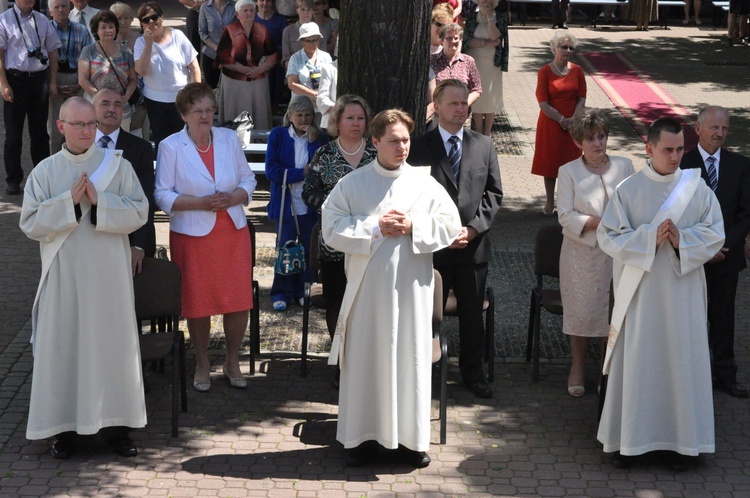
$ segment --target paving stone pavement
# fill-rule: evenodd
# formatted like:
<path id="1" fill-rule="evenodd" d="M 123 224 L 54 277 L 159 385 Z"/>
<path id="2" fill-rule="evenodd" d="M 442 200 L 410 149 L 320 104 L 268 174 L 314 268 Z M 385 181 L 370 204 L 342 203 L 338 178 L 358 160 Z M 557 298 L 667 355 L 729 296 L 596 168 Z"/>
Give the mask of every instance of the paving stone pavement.
<path id="1" fill-rule="evenodd" d="M 337 393 L 331 388 L 324 356 L 314 357 L 308 378 L 299 377 L 299 360 L 276 355 L 261 359 L 246 391 L 233 390 L 216 373 L 210 393 L 188 392 L 188 412 L 181 415 L 179 438 L 169 438 L 169 386 L 167 376 L 147 369 L 149 426 L 133 433 L 141 453 L 134 459 L 117 458 L 98 438 L 85 438 L 79 452 L 67 463 L 52 459 L 45 441 L 30 442 L 24 438 L 32 366 L 29 317 L 40 268 L 37 246 L 17 229 L 21 197 L 9 197 L 0 191 L 0 248 L 4 264 L 0 269 L 0 497 L 33 496 L 352 496 L 529 496 L 750 497 L 750 418 L 747 401 L 715 393 L 716 454 L 701 456 L 696 467 L 676 474 L 655 458 L 644 459 L 628 471 L 613 468 L 595 438 L 597 421 L 596 364 L 590 360 L 586 396 L 577 400 L 565 394 L 566 359 L 544 361 L 540 383 L 531 383 L 529 365 L 515 355 L 496 359 L 495 399 L 477 400 L 461 387 L 455 363 L 449 374 L 448 444 L 438 445 L 437 403 L 433 411 L 432 465 L 422 470 L 412 470 L 387 453 L 378 464 L 358 469 L 343 468 L 343 450 L 335 440 Z M 729 107 L 733 117 L 729 144 L 750 155 L 750 97 L 750 48 L 724 48 L 719 42 L 720 30 L 680 26 L 638 34 L 630 27 L 595 29 L 574 27 L 570 30 L 581 40 L 580 50 L 622 50 L 685 107 L 694 112 L 706 102 Z M 504 76 L 505 103 L 518 140 L 523 143 L 524 156 L 500 157 L 506 202 L 492 233 L 496 259 L 533 252 L 533 233 L 550 220 L 541 216 L 542 181 L 529 173 L 538 110 L 533 95 L 536 72 L 550 57 L 546 43 L 554 32 L 537 26 L 511 27 L 511 71 Z M 644 146 L 590 77 L 587 105 L 606 109 L 613 122 L 609 150 L 642 163 Z M 750 341 L 749 272 L 742 273 L 739 293 L 737 347 L 741 382 L 750 383 Z M 513 318 L 522 323 L 527 310 L 525 302 L 519 307 L 503 307 L 496 315 L 496 324 Z M 258 246 L 273 246 L 272 228 L 262 223 Z M 262 222 L 264 195 L 261 191 L 248 213 Z M 166 225 L 159 229 L 159 242 L 166 243 Z M 269 275 L 259 271 L 267 294 Z M 708 65 L 721 61 L 745 66 Z"/>

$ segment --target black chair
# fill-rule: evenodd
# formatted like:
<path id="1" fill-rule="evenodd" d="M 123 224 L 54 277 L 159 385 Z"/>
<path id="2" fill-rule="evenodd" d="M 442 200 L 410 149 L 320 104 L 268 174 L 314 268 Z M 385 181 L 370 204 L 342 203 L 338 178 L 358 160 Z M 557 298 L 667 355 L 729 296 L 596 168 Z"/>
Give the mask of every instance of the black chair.
<path id="1" fill-rule="evenodd" d="M 541 315 L 542 308 L 555 315 L 563 315 L 560 289 L 544 288 L 544 276 L 559 279 L 559 259 L 563 240 L 562 229 L 561 225 L 551 225 L 542 228 L 537 232 L 535 243 L 535 272 L 537 279 L 537 285 L 531 290 L 531 295 L 526 353 L 526 362 L 534 360 L 532 378 L 535 383 L 539 381 L 539 370 Z"/>
<path id="2" fill-rule="evenodd" d="M 494 368 L 495 346 L 494 342 L 495 336 L 494 318 L 495 304 L 494 291 L 492 287 L 487 287 L 486 290 L 482 309 L 485 316 L 485 360 L 487 364 L 488 375 L 488 379 L 490 383 L 494 381 Z M 457 301 L 452 288 L 449 292 L 443 312 L 444 316 L 458 316 Z"/>
<path id="3" fill-rule="evenodd" d="M 183 332 L 178 328 L 181 311 L 181 273 L 176 264 L 164 259 L 144 258 L 142 272 L 137 274 L 133 280 L 135 303 L 135 311 L 139 326 L 139 338 L 142 361 L 158 361 L 172 355 L 172 437 L 177 437 L 180 405 L 182 412 L 187 412 L 187 400 L 185 366 L 185 341 Z M 142 321 L 150 321 L 150 333 L 143 334 L 140 326 Z"/>
<path id="4" fill-rule="evenodd" d="M 252 279 L 253 308 L 250 310 L 249 323 L 250 338 L 249 345 L 249 374 L 254 376 L 255 370 L 255 362 L 256 356 L 260 351 L 260 304 L 259 281 Z M 253 270 L 256 266 L 256 231 L 252 221 L 248 219 L 247 224 L 250 235 L 252 252 L 251 257 L 251 263 Z"/>
<path id="5" fill-rule="evenodd" d="M 439 395 L 440 442 L 440 444 L 446 444 L 447 422 L 447 374 L 448 366 L 447 341 L 444 333 L 441 329 L 441 324 L 443 317 L 443 297 L 442 280 L 441 276 L 437 270 L 433 270 L 434 276 L 434 293 L 432 323 L 433 337 L 432 362 L 437 375 L 435 377 L 438 383 Z"/>
<path id="6" fill-rule="evenodd" d="M 324 310 L 327 308 L 327 301 L 323 294 L 323 287 L 320 278 L 319 246 L 318 242 L 319 238 L 320 228 L 319 224 L 315 224 L 311 232 L 310 255 L 310 267 L 312 275 L 312 282 L 305 282 L 304 295 L 303 318 L 301 346 L 301 368 L 300 372 L 301 376 L 305 377 L 307 373 L 307 359 L 309 328 L 309 314 L 311 305 Z"/>

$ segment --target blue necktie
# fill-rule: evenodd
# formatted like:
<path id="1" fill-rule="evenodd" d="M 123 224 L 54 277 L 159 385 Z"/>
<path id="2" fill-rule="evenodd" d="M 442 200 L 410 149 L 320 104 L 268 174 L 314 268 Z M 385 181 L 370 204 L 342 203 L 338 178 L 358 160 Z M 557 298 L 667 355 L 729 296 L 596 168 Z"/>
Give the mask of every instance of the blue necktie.
<path id="1" fill-rule="evenodd" d="M 109 136 L 105 135 L 104 135 L 97 141 L 97 146 L 101 148 L 107 149 L 109 144 L 110 142 L 111 144 L 112 140 Z"/>
<path id="2" fill-rule="evenodd" d="M 451 143 L 451 147 L 448 155 L 448 159 L 450 163 L 451 168 L 457 185 L 459 181 L 460 166 L 461 156 L 461 150 L 460 141 L 458 137 L 454 135 L 447 140 Z"/>
<path id="3" fill-rule="evenodd" d="M 716 190 L 718 182 L 718 174 L 717 170 L 715 166 L 716 158 L 710 155 L 706 160 L 706 166 L 708 182 L 708 186 L 714 191 Z"/>

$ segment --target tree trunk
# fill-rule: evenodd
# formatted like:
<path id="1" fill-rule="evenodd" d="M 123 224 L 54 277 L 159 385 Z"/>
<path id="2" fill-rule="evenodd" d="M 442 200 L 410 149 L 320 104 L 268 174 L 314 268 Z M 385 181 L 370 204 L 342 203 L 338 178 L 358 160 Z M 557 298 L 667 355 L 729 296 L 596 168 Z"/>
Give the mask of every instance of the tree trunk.
<path id="1" fill-rule="evenodd" d="M 427 101 L 427 88 L 430 55 L 429 51 L 430 23 L 432 2 L 428 0 L 341 0 L 341 22 L 339 40 L 339 71 L 337 95 L 352 93 L 362 96 L 376 113 L 389 108 L 400 108 L 409 113 L 416 121 L 415 136 L 421 135 L 424 130 Z"/>

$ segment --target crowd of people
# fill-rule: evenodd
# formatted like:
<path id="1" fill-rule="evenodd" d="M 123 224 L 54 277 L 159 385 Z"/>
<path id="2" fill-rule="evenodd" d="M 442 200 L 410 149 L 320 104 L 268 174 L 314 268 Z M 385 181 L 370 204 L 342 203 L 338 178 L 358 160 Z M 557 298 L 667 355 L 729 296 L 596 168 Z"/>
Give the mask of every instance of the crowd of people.
<path id="1" fill-rule="evenodd" d="M 66 460 L 76 451 L 76 435 L 102 433 L 118 455 L 138 454 L 129 432 L 146 424 L 142 376 L 132 308 L 132 278 L 155 251 L 154 210 L 158 207 L 170 216 L 170 256 L 182 272 L 182 308 L 197 363 L 192 387 L 200 393 L 212 389 L 208 342 L 212 316 L 222 315 L 227 351 L 222 373 L 234 389 L 248 386 L 239 366 L 239 353 L 253 301 L 251 243 L 243 206 L 249 204 L 257 184 L 234 131 L 213 125 L 249 110 L 257 127 L 270 129 L 264 170 L 271 185 L 267 216 L 276 222 L 277 244 L 294 239 L 304 247 L 305 271 L 292 274 L 275 273 L 270 293 L 274 311 L 284 312 L 292 302 L 304 306 L 304 283 L 310 281 L 310 244 L 318 244 L 336 387 L 340 389 L 337 438 L 345 448 L 347 466 L 362 466 L 377 457 L 379 448 L 396 449 L 415 467 L 429 466 L 432 269 L 441 275 L 444 303 L 453 289 L 458 308 L 461 379 L 476 397 L 493 397 L 482 365 L 485 339 L 482 311 L 491 252 L 489 232 L 503 197 L 497 153 L 489 136 L 495 114 L 503 109 L 502 74 L 508 67 L 507 9 L 497 0 L 434 3 L 431 32 L 429 132 L 412 140 L 415 119 L 395 108 L 372 115 L 365 98 L 352 94 L 336 95 L 338 21 L 327 16 L 328 0 L 295 0 L 293 24 L 267 0 L 181 0 L 190 11 L 188 35 L 164 25 L 164 12 L 157 1 L 144 2 L 135 14 L 122 2 L 99 12 L 82 0 L 49 0 L 50 21 L 33 10 L 34 0 L 20 0 L 0 17 L 0 88 L 5 101 L 7 193 L 20 194 L 22 126 L 28 115 L 35 168 L 26 182 L 20 224 L 24 233 L 41 244 L 43 271 L 33 313 L 34 368 L 27 438 L 54 438 L 51 455 Z M 749 394 L 738 381 L 734 349 L 734 304 L 739 272 L 746 266 L 742 244 L 750 228 L 750 160 L 723 148 L 730 115 L 720 107 L 703 108 L 696 121 L 699 147 L 685 155 L 681 123 L 663 117 L 650 126 L 646 148 L 649 161 L 637 174 L 630 160 L 607 153 L 609 125 L 597 110 L 587 110 L 584 71 L 571 61 L 578 40 L 562 29 L 550 41 L 553 60 L 539 70 L 536 95 L 540 110 L 532 173 L 544 177 L 546 201 L 542 214 L 558 217 L 564 238 L 560 258 L 564 333 L 570 336 L 571 364 L 566 391 L 575 398 L 586 395 L 585 363 L 590 337 L 598 337 L 608 380 L 598 438 L 617 466 L 630 466 L 635 455 L 665 450 L 674 469 L 686 468 L 688 457 L 714 451 L 712 384 L 738 398 Z M 290 96 L 282 125 L 272 129 L 272 110 L 283 101 L 286 88 Z M 155 147 L 128 131 L 143 128 L 146 113 Z M 64 399 L 49 390 L 63 381 L 79 395 Z M 77 358 L 98 357 L 81 377 Z M 106 327 L 116 342 L 103 345 L 95 335 Z M 140 37 L 129 29 L 135 16 L 141 24 Z M 311 240 L 314 224 L 320 223 L 320 240 Z"/>

